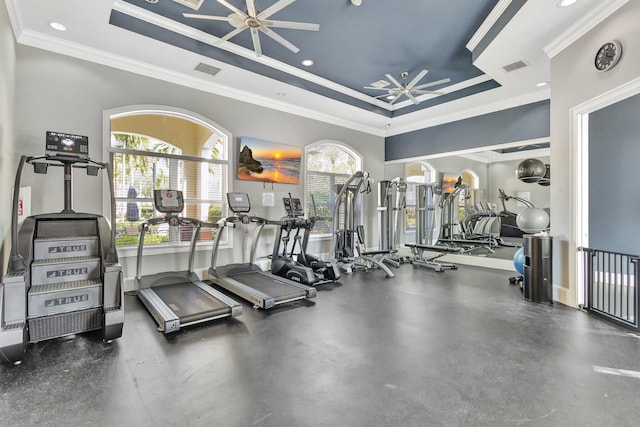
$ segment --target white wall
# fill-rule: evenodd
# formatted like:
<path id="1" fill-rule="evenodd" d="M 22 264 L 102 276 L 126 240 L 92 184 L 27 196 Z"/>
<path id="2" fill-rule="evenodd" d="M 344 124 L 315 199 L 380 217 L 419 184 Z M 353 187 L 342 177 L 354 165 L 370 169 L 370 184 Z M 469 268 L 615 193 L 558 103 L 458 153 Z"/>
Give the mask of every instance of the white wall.
<path id="1" fill-rule="evenodd" d="M 558 301 L 571 306 L 576 306 L 577 286 L 582 286 L 576 282 L 576 237 L 574 233 L 576 213 L 572 204 L 576 189 L 572 187 L 574 173 L 572 161 L 576 153 L 571 151 L 570 142 L 573 136 L 570 126 L 570 109 L 589 101 L 640 76 L 640 0 L 630 2 L 551 60 L 551 168 L 552 174 L 551 197 L 552 224 L 551 231 L 554 237 L 554 266 L 553 270 L 554 296 Z M 618 39 L 623 45 L 623 56 L 617 67 L 606 73 L 596 73 L 593 64 L 596 51 L 602 44 L 612 39 Z"/>
<path id="2" fill-rule="evenodd" d="M 12 187 L 17 161 L 14 150 L 14 107 L 15 67 L 16 60 L 15 55 L 15 44 L 7 12 L 3 2 L 0 6 L 0 246 L 0 280 L 6 268 L 5 260 L 10 249 L 9 244 L 10 236 Z"/>
<path id="3" fill-rule="evenodd" d="M 17 46 L 16 123 L 16 150 L 18 154 L 37 154 L 43 152 L 45 131 L 52 130 L 89 136 L 91 157 L 101 161 L 103 153 L 102 128 L 103 111 L 130 105 L 169 105 L 193 112 L 212 120 L 233 134 L 234 140 L 230 148 L 235 160 L 239 136 L 250 136 L 285 144 L 303 146 L 322 140 L 343 141 L 365 156 L 364 167 L 375 179 L 382 179 L 384 172 L 384 142 L 382 138 L 344 128 L 199 91 L 33 48 Z M 45 180 L 25 172 L 24 183 L 37 182 L 33 190 L 33 213 L 61 210 L 62 178 L 58 171 L 52 171 Z M 271 184 L 232 180 L 233 190 L 249 193 L 257 214 L 277 218 L 285 214 L 281 208 L 262 208 L 262 191 L 274 191 L 278 200 L 289 192 L 303 197 L 304 175 L 300 185 L 274 184 L 271 190 Z M 79 176 L 75 181 L 74 209 L 78 211 L 103 212 L 102 193 L 96 190 L 96 178 Z M 186 257 L 150 256 L 145 258 L 145 274 L 162 268 L 185 269 Z M 375 200 L 365 200 L 367 233 L 377 239 Z M 221 264 L 241 261 L 241 254 L 237 244 L 234 252 L 225 251 L 220 258 Z M 204 268 L 209 266 L 209 253 L 198 253 L 196 267 Z M 133 276 L 134 260 L 122 260 L 126 276 Z M 261 246 L 261 253 L 271 252 L 272 242 L 265 240 Z M 234 162 L 231 168 L 234 177 L 236 171 Z"/>

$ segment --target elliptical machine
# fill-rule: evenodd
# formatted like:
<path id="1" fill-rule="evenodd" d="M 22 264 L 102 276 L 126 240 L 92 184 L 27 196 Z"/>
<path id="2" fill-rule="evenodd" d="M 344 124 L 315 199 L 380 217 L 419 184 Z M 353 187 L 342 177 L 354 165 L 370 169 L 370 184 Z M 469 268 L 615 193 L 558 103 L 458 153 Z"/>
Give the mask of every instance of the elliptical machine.
<path id="1" fill-rule="evenodd" d="M 293 246 L 290 253 L 288 251 L 290 236 L 293 229 L 298 230 L 305 227 L 307 221 L 302 218 L 303 214 L 300 199 L 292 199 L 290 194 L 288 198 L 283 198 L 285 209 L 288 215 L 277 222 L 280 226 L 276 234 L 271 263 L 271 273 L 311 286 L 318 284 L 316 276 L 311 267 L 299 263 L 294 260 L 293 253 Z M 282 245 L 282 252 L 279 251 Z"/>
<path id="2" fill-rule="evenodd" d="M 289 225 L 281 227 L 276 237 L 275 247 L 272 263 L 272 273 L 285 277 L 280 272 L 286 273 L 288 267 L 311 269 L 315 281 L 305 284 L 314 286 L 330 282 L 335 282 L 342 276 L 335 262 L 329 261 L 324 261 L 318 257 L 308 253 L 307 248 L 311 232 L 316 222 L 327 218 L 318 217 L 314 199 L 312 194 L 312 203 L 314 215 L 304 220 L 304 212 L 299 198 L 293 198 L 290 193 L 288 198 L 283 198 L 284 208 L 288 216 L 282 219 Z M 287 249 L 292 229 L 296 229 L 290 251 L 287 256 Z M 280 248 L 280 241 L 284 246 L 282 254 L 276 258 L 276 253 Z M 296 247 L 300 249 L 295 255 Z M 304 234 L 299 235 L 302 229 Z M 287 234 L 282 236 L 284 230 Z"/>

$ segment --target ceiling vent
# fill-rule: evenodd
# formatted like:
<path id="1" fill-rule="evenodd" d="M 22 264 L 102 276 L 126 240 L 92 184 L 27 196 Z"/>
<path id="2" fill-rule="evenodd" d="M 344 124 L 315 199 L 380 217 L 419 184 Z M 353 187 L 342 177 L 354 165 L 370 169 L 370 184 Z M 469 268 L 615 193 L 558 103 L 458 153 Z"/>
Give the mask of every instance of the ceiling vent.
<path id="1" fill-rule="evenodd" d="M 506 72 L 512 72 L 519 69 L 526 67 L 528 65 L 525 61 L 521 60 L 515 62 L 502 67 Z"/>
<path id="2" fill-rule="evenodd" d="M 195 10 L 199 10 L 199 9 L 204 1 L 205 0 L 172 0 L 175 2 L 188 7 Z"/>
<path id="3" fill-rule="evenodd" d="M 384 80 L 380 80 L 370 84 L 371 87 L 378 88 L 384 88 L 390 85 L 390 83 Z"/>
<path id="4" fill-rule="evenodd" d="M 216 67 L 203 63 L 199 63 L 194 69 L 197 71 L 214 76 L 220 71 L 220 69 Z"/>

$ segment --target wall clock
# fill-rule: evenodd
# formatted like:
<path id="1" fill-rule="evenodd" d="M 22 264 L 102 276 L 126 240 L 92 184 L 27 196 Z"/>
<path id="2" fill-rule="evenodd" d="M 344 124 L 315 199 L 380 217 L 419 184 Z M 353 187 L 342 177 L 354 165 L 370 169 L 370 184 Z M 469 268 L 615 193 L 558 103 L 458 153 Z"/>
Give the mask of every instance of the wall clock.
<path id="1" fill-rule="evenodd" d="M 619 41 L 615 40 L 608 42 L 604 44 L 599 48 L 595 57 L 594 64 L 597 71 L 602 72 L 607 71 L 611 69 L 617 64 L 620 59 L 622 55 L 622 47 Z"/>

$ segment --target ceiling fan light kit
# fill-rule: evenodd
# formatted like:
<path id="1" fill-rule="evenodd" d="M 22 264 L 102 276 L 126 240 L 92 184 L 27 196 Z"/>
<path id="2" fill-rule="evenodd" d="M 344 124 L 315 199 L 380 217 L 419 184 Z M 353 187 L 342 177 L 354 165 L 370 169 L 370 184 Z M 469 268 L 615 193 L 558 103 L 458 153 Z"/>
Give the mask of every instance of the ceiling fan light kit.
<path id="1" fill-rule="evenodd" d="M 319 24 L 298 22 L 267 20 L 273 15 L 297 0 L 280 0 L 275 3 L 262 12 L 258 11 L 255 6 L 255 0 L 246 0 L 246 12 L 239 9 L 231 4 L 226 0 L 216 0 L 221 4 L 231 11 L 232 13 L 227 16 L 222 16 L 204 15 L 189 13 L 183 13 L 184 17 L 188 18 L 227 22 L 235 29 L 218 39 L 218 43 L 226 42 L 235 36 L 248 29 L 250 30 L 253 45 L 253 49 L 257 57 L 262 56 L 262 49 L 259 34 L 263 33 L 292 52 L 297 53 L 300 49 L 288 41 L 270 28 L 279 28 L 314 31 L 319 31 Z"/>

